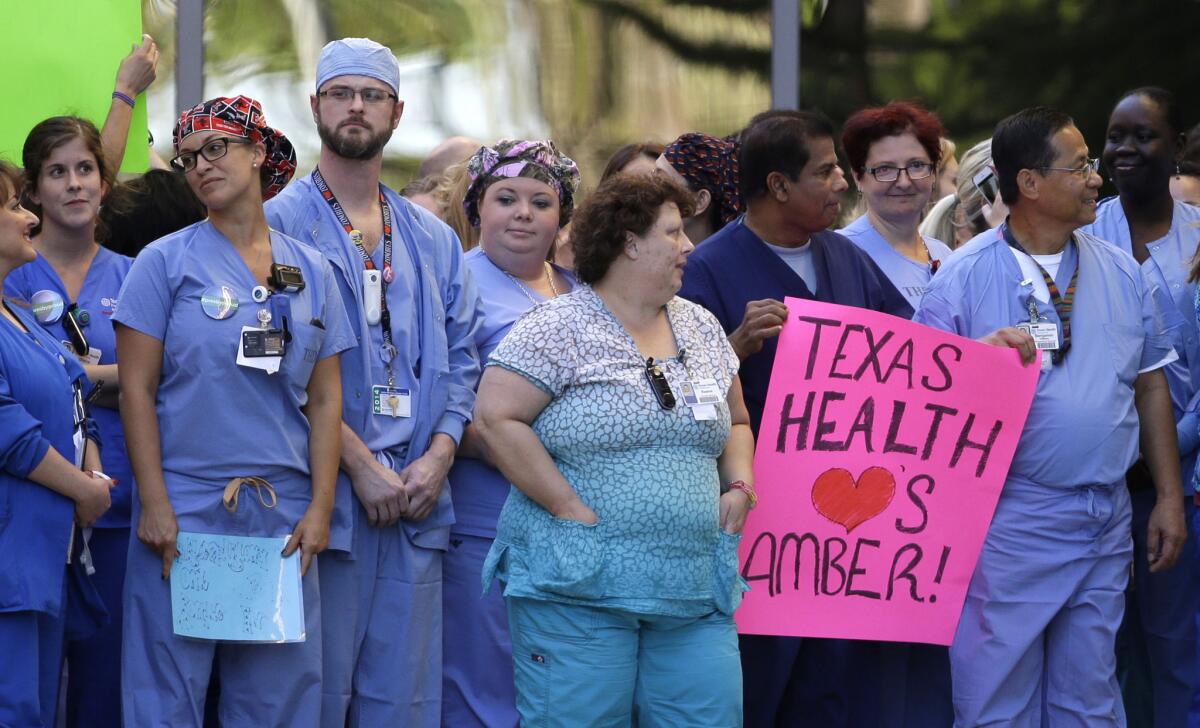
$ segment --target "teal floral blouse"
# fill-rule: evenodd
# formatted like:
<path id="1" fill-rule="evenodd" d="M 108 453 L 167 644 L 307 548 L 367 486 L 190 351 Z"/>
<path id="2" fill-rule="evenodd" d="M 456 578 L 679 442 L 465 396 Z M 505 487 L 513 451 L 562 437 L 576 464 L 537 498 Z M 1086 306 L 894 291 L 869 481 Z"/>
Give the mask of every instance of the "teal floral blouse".
<path id="1" fill-rule="evenodd" d="M 506 595 L 680 617 L 696 617 L 718 610 L 731 615 L 747 586 L 738 574 L 737 545 L 740 536 L 728 535 L 719 527 L 719 481 L 717 461 L 730 435 L 730 414 L 724 398 L 715 405 L 715 418 L 697 419 L 681 394 L 682 384 L 714 379 L 721 393 L 728 392 L 739 363 L 717 320 L 706 309 L 678 297 L 668 303 L 667 312 L 680 354 L 661 364 L 678 402 L 672 410 L 662 409 L 645 375 L 645 362 L 629 335 L 590 286 L 580 285 L 571 293 L 541 304 L 522 316 L 492 355 L 488 366 L 501 366 L 525 377 L 553 398 L 531 426 L 566 479 L 600 519 L 593 527 L 555 517 L 513 487 L 500 516 L 496 538 L 484 566 L 484 589 L 498 575 Z"/>

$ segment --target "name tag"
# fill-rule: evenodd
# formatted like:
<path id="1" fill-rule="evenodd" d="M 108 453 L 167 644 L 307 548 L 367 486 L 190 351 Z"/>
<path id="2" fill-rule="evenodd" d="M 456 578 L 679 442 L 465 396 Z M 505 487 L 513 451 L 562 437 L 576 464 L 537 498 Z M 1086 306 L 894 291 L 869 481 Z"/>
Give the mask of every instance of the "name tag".
<path id="1" fill-rule="evenodd" d="M 395 417 L 411 417 L 411 391 L 406 389 L 376 385 L 372 387 L 372 410 L 375 415 Z"/>
<path id="2" fill-rule="evenodd" d="M 717 384 L 716 379 L 703 379 L 694 381 L 685 381 L 680 385 L 680 389 L 684 403 L 690 407 L 696 407 L 702 405 L 710 405 L 718 403 L 723 400 L 724 396 Z"/>
<path id="3" fill-rule="evenodd" d="M 1023 322 L 1016 325 L 1018 329 L 1028 332 L 1033 339 L 1038 350 L 1046 350 L 1053 351 L 1059 348 L 1058 326 L 1053 323 L 1035 323 Z"/>
<path id="4" fill-rule="evenodd" d="M 717 410 L 716 405 L 725 398 L 714 378 L 691 381 L 684 381 L 679 387 L 684 403 L 691 409 L 694 419 L 698 421 L 708 421 L 717 419 Z"/>

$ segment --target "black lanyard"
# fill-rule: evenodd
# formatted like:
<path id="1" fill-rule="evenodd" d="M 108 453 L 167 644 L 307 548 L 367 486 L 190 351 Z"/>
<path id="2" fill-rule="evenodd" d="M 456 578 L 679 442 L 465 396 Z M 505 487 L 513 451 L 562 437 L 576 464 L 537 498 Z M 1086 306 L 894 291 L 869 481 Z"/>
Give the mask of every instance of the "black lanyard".
<path id="1" fill-rule="evenodd" d="M 387 288 L 394 275 L 392 265 L 392 252 L 393 244 L 391 211 L 381 187 L 379 193 L 383 230 L 383 265 L 381 286 L 380 323 L 382 330 L 382 345 L 380 351 L 381 358 L 388 367 L 389 386 L 394 386 L 394 378 L 392 372 L 392 363 L 398 352 L 393 342 L 390 321 L 390 314 L 387 303 Z M 377 268 L 363 245 L 361 233 L 354 229 L 342 206 L 325 181 L 318 168 L 314 170 L 312 176 L 315 185 L 350 238 L 362 258 L 365 269 L 372 270 Z"/>
<path id="2" fill-rule="evenodd" d="M 1073 300 L 1076 294 L 1081 261 L 1077 260 L 1074 271 L 1067 288 L 1065 295 L 1060 294 L 1058 287 L 1047 271 L 1020 244 L 1013 235 L 1006 222 L 1000 228 L 1005 242 L 1018 251 L 1030 257 L 1043 276 L 1053 306 L 1061 322 L 1063 331 L 1061 346 L 1052 353 L 1052 361 L 1056 364 L 1061 362 L 1069 350 L 1071 343 L 1071 329 L 1070 325 L 1073 308 Z M 1036 306 L 1031 297 L 1030 308 L 1031 318 L 1036 312 Z"/>

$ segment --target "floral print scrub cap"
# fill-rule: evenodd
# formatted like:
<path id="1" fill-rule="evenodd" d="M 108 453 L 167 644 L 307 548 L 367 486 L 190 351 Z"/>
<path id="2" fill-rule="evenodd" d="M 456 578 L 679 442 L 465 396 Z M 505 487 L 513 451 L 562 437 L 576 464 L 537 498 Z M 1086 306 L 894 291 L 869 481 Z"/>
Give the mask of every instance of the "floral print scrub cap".
<path id="1" fill-rule="evenodd" d="M 551 140 L 501 140 L 493 147 L 482 146 L 467 162 L 467 172 L 471 181 L 463 202 L 465 213 L 471 225 L 477 228 L 480 224 L 478 208 L 484 192 L 494 181 L 505 178 L 528 177 L 544 182 L 556 191 L 560 202 L 560 228 L 569 221 L 574 205 L 574 201 L 581 175 L 575 162 L 558 151 Z"/>
<path id="2" fill-rule="evenodd" d="M 736 141 L 717 138 L 702 133 L 694 132 L 682 135 L 665 148 L 664 155 L 673 168 L 683 176 L 694 190 L 705 189 L 709 191 L 714 201 L 718 205 L 722 221 L 728 223 L 737 217 L 744 210 L 740 193 Z"/>

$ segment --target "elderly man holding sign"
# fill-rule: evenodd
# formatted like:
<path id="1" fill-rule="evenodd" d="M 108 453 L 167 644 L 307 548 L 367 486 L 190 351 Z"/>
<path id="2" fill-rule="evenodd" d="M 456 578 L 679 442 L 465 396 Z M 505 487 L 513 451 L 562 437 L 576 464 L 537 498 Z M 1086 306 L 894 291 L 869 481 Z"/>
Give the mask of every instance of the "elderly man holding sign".
<path id="1" fill-rule="evenodd" d="M 1083 138 L 1069 116 L 1043 107 L 1017 113 L 998 124 L 991 146 L 1002 198 L 1012 211 L 1006 224 L 973 238 L 933 279 L 913 320 L 974 339 L 1000 328 L 1017 327 L 1031 336 L 1039 350 L 1037 391 L 973 577 L 951 653 L 956 726 L 1123 726 L 1124 713 L 1115 673 L 1114 638 L 1121 620 L 1132 552 L 1130 499 L 1122 478 L 1137 455 L 1140 418 L 1142 452 L 1152 472 L 1158 498 L 1149 522 L 1148 552 L 1153 572 L 1172 566 L 1185 538 L 1175 431 L 1167 380 L 1160 369 L 1176 357 L 1155 320 L 1150 287 L 1132 256 L 1087 234 L 1071 231 L 1094 220 L 1100 178 Z"/>

